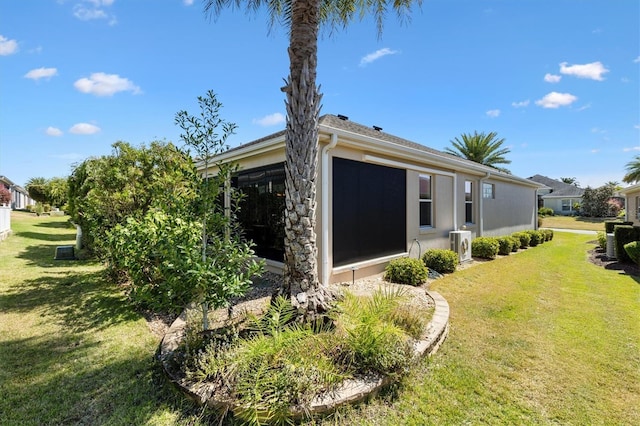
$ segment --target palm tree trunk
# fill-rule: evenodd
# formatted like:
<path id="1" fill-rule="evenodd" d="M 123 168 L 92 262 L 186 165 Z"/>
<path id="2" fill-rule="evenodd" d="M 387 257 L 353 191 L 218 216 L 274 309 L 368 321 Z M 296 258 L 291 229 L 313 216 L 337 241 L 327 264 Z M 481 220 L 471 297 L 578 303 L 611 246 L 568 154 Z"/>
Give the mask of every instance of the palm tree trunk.
<path id="1" fill-rule="evenodd" d="M 313 316 L 328 309 L 329 293 L 324 285 L 320 284 L 318 278 L 316 237 L 315 229 L 316 221 L 316 185 L 318 154 L 318 124 L 321 96 L 316 85 L 317 51 L 317 42 L 319 25 L 319 0 L 293 0 L 292 9 L 290 43 L 288 51 L 290 59 L 290 74 L 283 89 L 286 94 L 287 122 L 286 129 L 286 158 L 285 233 L 284 284 L 283 293 L 289 297 L 293 296 L 293 300 L 305 314 Z"/>

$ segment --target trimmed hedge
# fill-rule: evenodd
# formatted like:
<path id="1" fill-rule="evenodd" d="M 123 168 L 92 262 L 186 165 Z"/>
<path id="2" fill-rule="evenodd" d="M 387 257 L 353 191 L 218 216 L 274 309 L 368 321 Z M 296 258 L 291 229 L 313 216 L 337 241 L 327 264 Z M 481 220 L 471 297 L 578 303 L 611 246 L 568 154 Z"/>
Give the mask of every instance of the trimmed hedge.
<path id="1" fill-rule="evenodd" d="M 635 263 L 640 265 L 640 241 L 633 241 L 635 242 L 631 242 L 624 245 L 624 249 L 628 257 Z"/>
<path id="2" fill-rule="evenodd" d="M 520 241 L 520 247 L 518 247 L 524 249 L 530 246 L 531 236 L 526 232 L 516 232 L 510 235 Z"/>
<path id="3" fill-rule="evenodd" d="M 529 231 L 525 231 L 530 237 L 530 241 L 529 246 L 534 247 L 538 245 L 544 243 L 545 239 L 544 235 L 539 231 L 533 230 L 527 230 Z"/>
<path id="4" fill-rule="evenodd" d="M 509 236 L 497 237 L 499 245 L 499 249 L 498 254 L 501 255 L 509 255 L 513 250 L 514 246 L 519 246 L 520 242 L 514 238 Z"/>
<path id="5" fill-rule="evenodd" d="M 490 259 L 495 259 L 498 253 L 500 245 L 498 239 L 494 237 L 478 237 L 472 240 L 472 256 L 481 258 Z"/>
<path id="6" fill-rule="evenodd" d="M 552 208 L 546 207 L 542 207 L 538 209 L 538 215 L 543 217 L 546 216 L 554 216 L 554 211 Z"/>
<path id="7" fill-rule="evenodd" d="M 429 270 L 433 270 L 439 273 L 454 273 L 459 262 L 459 258 L 457 253 L 448 249 L 427 249 L 421 258 L 423 262 Z"/>
<path id="8" fill-rule="evenodd" d="M 540 232 L 542 232 L 545 238 L 545 241 L 549 241 L 553 240 L 554 234 L 554 233 L 552 229 L 541 229 Z"/>
<path id="9" fill-rule="evenodd" d="M 428 277 L 428 270 L 422 260 L 413 258 L 399 258 L 391 261 L 387 266 L 385 270 L 385 280 L 395 283 L 416 286 L 420 285 L 426 281 Z"/>
<path id="10" fill-rule="evenodd" d="M 617 225 L 614 229 L 615 251 L 615 255 L 619 262 L 631 262 L 632 260 L 627 254 L 624 248 L 626 244 L 640 240 L 640 227 L 636 227 L 628 225 Z"/>
<path id="11" fill-rule="evenodd" d="M 610 220 L 608 221 L 604 221 L 605 231 L 605 233 L 613 233 L 616 226 L 621 226 L 619 225 L 628 226 L 632 226 L 634 222 L 626 222 L 614 220 Z"/>

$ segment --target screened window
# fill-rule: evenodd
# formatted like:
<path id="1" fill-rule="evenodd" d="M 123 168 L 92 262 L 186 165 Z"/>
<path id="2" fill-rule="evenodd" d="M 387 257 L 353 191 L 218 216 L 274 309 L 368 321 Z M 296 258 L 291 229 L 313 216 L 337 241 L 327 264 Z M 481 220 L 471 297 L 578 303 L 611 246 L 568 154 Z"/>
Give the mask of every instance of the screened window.
<path id="1" fill-rule="evenodd" d="M 433 227 L 433 209 L 432 186 L 432 177 L 429 175 L 420 175 L 419 180 L 419 205 L 420 227 Z"/>
<path id="2" fill-rule="evenodd" d="M 465 181 L 465 223 L 473 223 L 473 183 L 470 181 Z"/>
<path id="3" fill-rule="evenodd" d="M 284 163 L 281 163 L 239 172 L 232 180 L 232 185 L 239 189 L 244 194 L 238 215 L 238 219 L 242 227 L 246 238 L 253 241 L 256 245 L 254 249 L 257 255 L 264 258 L 279 261 L 284 261 L 284 236 L 285 180 Z"/>
<path id="4" fill-rule="evenodd" d="M 483 198 L 486 199 L 494 199 L 495 197 L 495 188 L 494 184 L 485 183 L 484 182 L 482 186 L 483 194 Z"/>

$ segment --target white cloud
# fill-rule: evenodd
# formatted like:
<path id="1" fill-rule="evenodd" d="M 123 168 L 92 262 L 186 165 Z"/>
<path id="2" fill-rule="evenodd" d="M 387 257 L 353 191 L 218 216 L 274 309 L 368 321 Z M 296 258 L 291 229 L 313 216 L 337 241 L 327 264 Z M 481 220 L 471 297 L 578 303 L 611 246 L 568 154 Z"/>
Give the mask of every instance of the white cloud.
<path id="1" fill-rule="evenodd" d="M 488 110 L 486 113 L 487 116 L 492 118 L 496 118 L 500 115 L 501 111 L 498 109 L 493 109 L 495 110 Z"/>
<path id="2" fill-rule="evenodd" d="M 261 126 L 271 126 L 280 124 L 285 123 L 286 120 L 284 115 L 280 113 L 275 113 L 263 117 L 258 119 L 253 119 L 252 122 Z"/>
<path id="3" fill-rule="evenodd" d="M 581 78 L 585 78 L 600 81 L 604 80 L 603 74 L 610 72 L 604 66 L 601 62 L 597 61 L 597 62 L 579 65 L 567 65 L 567 61 L 560 64 L 560 73 L 568 75 L 572 75 Z"/>
<path id="4" fill-rule="evenodd" d="M 73 15 L 78 19 L 85 21 L 99 19 L 103 19 L 108 20 L 109 25 L 113 25 L 117 23 L 116 16 L 106 11 L 104 7 L 108 7 L 113 4 L 114 0 L 82 0 L 74 5 L 73 10 Z"/>
<path id="5" fill-rule="evenodd" d="M 81 92 L 98 96 L 111 96 L 118 92 L 129 91 L 135 94 L 140 94 L 142 93 L 141 89 L 128 79 L 123 78 L 116 74 L 106 74 L 101 72 L 99 73 L 92 73 L 89 78 L 81 78 L 74 83 L 74 87 Z"/>
<path id="6" fill-rule="evenodd" d="M 46 130 L 45 133 L 50 136 L 56 136 L 54 137 L 62 136 L 63 134 L 63 132 L 59 129 L 58 128 L 49 126 Z"/>
<path id="7" fill-rule="evenodd" d="M 535 104 L 544 108 L 550 108 L 554 109 L 558 108 L 562 106 L 567 106 L 573 103 L 578 99 L 576 96 L 566 93 L 550 92 L 541 99 L 536 101 Z"/>
<path id="8" fill-rule="evenodd" d="M 512 106 L 515 108 L 519 108 L 526 107 L 530 104 L 530 100 L 528 99 L 523 101 L 517 102 L 512 102 Z"/>
<path id="9" fill-rule="evenodd" d="M 597 127 L 595 127 L 591 129 L 591 132 L 594 133 L 605 134 L 606 132 L 606 130 L 601 129 Z"/>
<path id="10" fill-rule="evenodd" d="M 640 124 L 638 125 L 634 125 L 635 130 L 636 129 L 640 129 Z"/>
<path id="11" fill-rule="evenodd" d="M 548 73 L 544 75 L 544 81 L 550 83 L 559 83 L 562 77 L 561 76 Z"/>
<path id="12" fill-rule="evenodd" d="M 593 149 L 589 152 L 594 153 L 596 153 L 600 152 L 600 149 Z"/>
<path id="13" fill-rule="evenodd" d="M 18 50 L 18 45 L 17 41 L 12 39 L 8 39 L 0 34 L 0 55 L 5 56 L 13 54 L 17 52 Z"/>
<path id="14" fill-rule="evenodd" d="M 632 61 L 635 63 L 640 63 L 640 56 L 639 56 Z"/>
<path id="15" fill-rule="evenodd" d="M 183 4 L 187 6 L 189 6 L 193 5 L 194 0 L 183 0 Z"/>
<path id="16" fill-rule="evenodd" d="M 636 151 L 640 151 L 640 146 L 634 146 L 636 147 L 627 148 L 623 148 L 624 153 L 625 152 Z"/>
<path id="17" fill-rule="evenodd" d="M 99 127 L 92 124 L 86 123 L 78 123 L 74 125 L 69 129 L 69 133 L 87 135 L 94 134 L 100 132 L 101 129 Z"/>
<path id="18" fill-rule="evenodd" d="M 28 79 L 38 80 L 42 78 L 49 79 L 57 74 L 57 68 L 46 68 L 42 67 L 40 68 L 31 70 L 23 76 Z"/>
<path id="19" fill-rule="evenodd" d="M 388 48 L 383 48 L 371 53 L 365 55 L 360 61 L 360 66 L 364 66 L 377 60 L 384 56 L 396 54 L 399 52 Z"/>

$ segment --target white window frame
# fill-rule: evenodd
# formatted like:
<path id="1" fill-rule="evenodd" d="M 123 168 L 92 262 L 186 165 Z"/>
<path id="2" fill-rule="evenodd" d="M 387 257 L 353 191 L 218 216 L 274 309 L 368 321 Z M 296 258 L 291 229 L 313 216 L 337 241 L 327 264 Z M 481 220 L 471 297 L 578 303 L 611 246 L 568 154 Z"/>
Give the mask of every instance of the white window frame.
<path id="1" fill-rule="evenodd" d="M 495 199 L 495 184 L 483 182 L 482 187 L 482 195 L 483 199 Z"/>
<path id="2" fill-rule="evenodd" d="M 423 174 L 419 174 L 419 183 L 418 187 L 419 197 L 419 209 L 418 213 L 419 219 L 419 224 L 420 228 L 434 228 L 433 203 L 433 175 Z M 429 205 L 430 217 L 430 224 L 422 224 L 421 221 L 422 220 L 420 212 L 421 212 L 423 203 Z M 423 178 L 429 178 L 429 192 L 430 198 L 423 198 L 420 188 Z"/>

